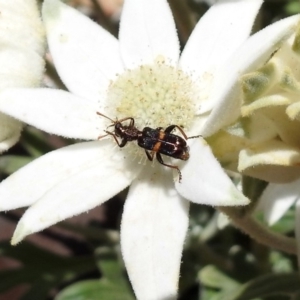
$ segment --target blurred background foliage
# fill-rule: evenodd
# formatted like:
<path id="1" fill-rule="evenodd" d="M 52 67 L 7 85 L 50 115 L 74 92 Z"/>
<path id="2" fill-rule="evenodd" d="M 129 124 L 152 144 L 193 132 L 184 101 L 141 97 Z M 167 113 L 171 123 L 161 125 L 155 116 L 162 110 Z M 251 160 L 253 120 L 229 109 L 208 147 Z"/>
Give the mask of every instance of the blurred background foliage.
<path id="1" fill-rule="evenodd" d="M 0 299 L 42 300 L 46 299 L 65 300 L 87 299 L 92 300 L 130 300 L 134 298 L 121 257 L 119 242 L 120 217 L 127 191 L 123 191 L 120 195 L 98 208 L 52 227 L 28 238 L 18 246 L 12 247 L 8 241 L 24 209 L 0 214 Z M 209 206 L 191 205 L 190 228 L 183 253 L 179 292 L 180 300 L 233 300 L 264 299 L 276 300 L 291 299 L 300 299 L 300 283 L 297 271 L 297 258 L 268 248 L 259 244 L 233 227 L 221 218 L 220 214 Z M 36 158 L 50 151 L 75 142 L 47 134 L 30 127 L 25 127 L 20 142 L 9 151 L 0 156 L 0 180 L 4 179 L 12 173 Z M 119 18 L 123 0 L 68 0 L 67 3 L 77 8 L 112 33 L 117 36 Z M 184 46 L 197 21 L 214 1 L 186 0 L 169 0 L 175 18 L 182 47 Z M 256 31 L 280 19 L 300 12 L 300 2 L 296 0 L 265 0 L 253 30 Z M 290 236 L 294 235 L 295 212 L 292 208 L 280 222 L 271 229 Z M 256 180 L 249 180 L 236 177 L 235 181 L 243 183 L 244 192 L 254 200 L 259 196 L 265 184 Z M 44 85 L 52 87 L 65 88 L 48 56 Z"/>

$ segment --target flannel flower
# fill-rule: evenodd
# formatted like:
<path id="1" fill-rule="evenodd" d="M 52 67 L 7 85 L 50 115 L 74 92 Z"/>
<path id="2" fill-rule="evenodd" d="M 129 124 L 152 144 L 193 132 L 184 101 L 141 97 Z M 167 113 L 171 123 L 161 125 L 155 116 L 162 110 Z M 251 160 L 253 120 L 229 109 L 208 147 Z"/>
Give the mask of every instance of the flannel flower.
<path id="1" fill-rule="evenodd" d="M 296 205 L 296 222 L 295 229 L 298 248 L 298 260 L 300 256 L 300 173 L 299 129 L 300 125 L 300 104 L 299 100 L 300 92 L 300 30 L 299 15 L 275 23 L 268 28 L 280 27 L 289 20 L 294 20 L 294 25 L 281 43 L 274 47 L 272 55 L 263 61 L 255 64 L 240 77 L 240 84 L 237 90 L 238 97 L 232 98 L 230 102 L 235 103 L 230 113 L 232 122 L 224 124 L 223 128 L 209 137 L 208 141 L 212 148 L 215 155 L 223 165 L 228 169 L 269 182 L 267 187 L 261 196 L 256 211 L 263 211 L 265 220 L 270 226 L 275 224 L 287 211 L 291 206 Z M 233 66 L 233 74 L 228 76 L 235 76 Z M 231 92 L 229 96 L 233 97 Z"/>
<path id="2" fill-rule="evenodd" d="M 21 0 L 14 0 L 10 1 L 0 0 L 1 13 L 0 28 L 0 40 L 1 44 L 0 61 L 1 68 L 0 77 L 0 92 L 7 88 L 30 87 L 37 87 L 40 85 L 44 70 L 44 62 L 43 58 L 45 49 L 45 36 L 40 17 L 37 5 L 36 0 L 23 1 Z M 22 127 L 22 123 L 6 115 L 0 113 L 0 152 L 6 151 L 18 141 Z"/>
<path id="3" fill-rule="evenodd" d="M 181 125 L 188 136 L 212 134 L 231 121 L 231 115 L 224 118 L 222 110 L 215 113 L 215 108 L 226 106 L 223 101 L 229 99 L 230 90 L 235 90 L 238 75 L 269 56 L 294 26 L 295 20 L 289 19 L 277 26 L 265 30 L 245 43 L 262 0 L 221 1 L 215 5 L 200 19 L 179 59 L 179 44 L 173 19 L 167 2 L 163 0 L 125 0 L 120 25 L 119 40 L 75 10 L 56 0 L 44 0 L 43 15 L 50 51 L 59 74 L 70 92 L 48 89 L 15 89 L 0 94 L 0 111 L 53 134 L 93 141 L 75 144 L 46 154 L 13 174 L 0 185 L 0 210 L 7 210 L 19 207 L 30 206 L 18 224 L 12 242 L 17 243 L 27 235 L 43 229 L 64 219 L 88 210 L 103 203 L 125 188 L 130 186 L 122 217 L 121 230 L 121 245 L 123 257 L 133 288 L 138 299 L 172 299 L 176 297 L 182 249 L 188 225 L 189 201 L 212 205 L 244 205 L 249 202 L 234 186 L 212 154 L 206 142 L 201 137 L 188 141 L 190 148 L 190 159 L 184 162 L 173 160 L 167 163 L 180 166 L 182 181 L 178 181 L 178 173 L 174 171 L 175 189 L 171 169 L 148 161 L 143 150 L 130 141 L 124 148 L 119 148 L 112 137 L 97 139 L 112 122 L 96 114 L 99 112 L 113 119 L 133 117 L 137 128 L 152 127 L 166 127 L 171 124 Z M 236 57 L 235 72 L 228 83 L 224 72 Z M 240 56 L 234 52 L 243 44 Z"/>
<path id="4" fill-rule="evenodd" d="M 236 120 L 210 138 L 210 143 L 220 161 L 230 169 L 237 170 L 243 174 L 265 180 L 269 182 L 281 183 L 290 182 L 300 177 L 300 157 L 299 142 L 300 136 L 299 132 L 300 122 L 300 104 L 299 100 L 300 90 L 300 49 L 299 45 L 300 35 L 300 24 L 293 31 L 292 35 L 287 39 L 265 63 L 241 76 L 241 100 L 236 107 Z M 300 17 L 295 15 L 296 21 Z"/>
<path id="5" fill-rule="evenodd" d="M 300 92 L 300 50 L 299 46 L 300 34 L 300 23 L 295 31 L 281 46 L 266 64 L 254 71 L 244 75 L 241 80 L 244 93 L 244 104 L 241 109 L 242 118 L 246 118 L 245 124 L 249 123 L 255 119 L 258 124 L 257 130 L 264 127 L 260 132 L 260 139 L 255 139 L 251 137 L 259 134 L 254 129 L 247 146 L 242 150 L 239 158 L 241 169 L 246 170 L 251 169 L 252 175 L 270 182 L 260 198 L 257 210 L 263 211 L 265 219 L 268 225 L 273 226 L 294 204 L 296 208 L 296 218 L 295 229 L 298 252 L 298 263 L 300 263 L 300 169 L 299 133 L 300 123 L 300 104 L 299 100 Z"/>

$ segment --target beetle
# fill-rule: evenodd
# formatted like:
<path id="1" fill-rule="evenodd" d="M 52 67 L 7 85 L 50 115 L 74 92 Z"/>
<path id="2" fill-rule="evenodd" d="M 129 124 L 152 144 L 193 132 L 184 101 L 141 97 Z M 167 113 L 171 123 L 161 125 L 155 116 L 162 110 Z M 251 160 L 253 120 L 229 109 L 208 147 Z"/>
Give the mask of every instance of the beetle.
<path id="1" fill-rule="evenodd" d="M 155 129 L 148 127 L 144 127 L 142 131 L 141 131 L 134 125 L 135 121 L 133 117 L 128 117 L 118 120 L 114 120 L 106 116 L 99 112 L 97 114 L 106 118 L 113 122 L 107 127 L 114 127 L 113 131 L 105 130 L 106 134 L 97 138 L 100 139 L 108 135 L 112 135 L 119 147 L 124 147 L 128 142 L 137 141 L 138 146 L 144 149 L 148 159 L 152 162 L 155 156 L 158 162 L 163 165 L 177 170 L 179 175 L 179 183 L 183 177 L 178 167 L 179 166 L 167 164 L 163 161 L 162 154 L 173 158 L 183 160 L 185 161 L 189 159 L 189 148 L 187 145 L 186 140 L 197 137 L 187 137 L 185 133 L 181 127 L 177 125 L 171 125 L 164 129 L 161 126 Z M 172 133 L 175 128 L 179 130 L 183 137 Z M 129 121 L 129 124 L 125 125 L 124 122 Z M 121 141 L 118 140 L 119 137 Z"/>

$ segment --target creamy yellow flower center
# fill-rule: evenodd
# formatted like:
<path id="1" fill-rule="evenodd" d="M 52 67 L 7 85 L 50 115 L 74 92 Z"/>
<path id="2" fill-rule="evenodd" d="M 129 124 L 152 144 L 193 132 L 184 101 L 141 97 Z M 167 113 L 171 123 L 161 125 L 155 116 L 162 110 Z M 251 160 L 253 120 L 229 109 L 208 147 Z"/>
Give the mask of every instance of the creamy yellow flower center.
<path id="1" fill-rule="evenodd" d="M 173 124 L 181 127 L 187 132 L 193 121 L 194 117 L 196 98 L 197 94 L 195 85 L 190 76 L 177 68 L 166 63 L 163 58 L 158 58 L 152 65 L 142 65 L 134 69 L 127 70 L 118 76 L 116 80 L 110 83 L 107 93 L 107 105 L 105 109 L 105 114 L 115 120 L 130 117 L 134 118 L 136 127 L 141 131 L 147 126 L 155 129 L 159 127 L 165 128 Z M 141 161 L 146 161 L 147 158 L 142 148 L 138 147 L 131 147 L 137 142 L 128 142 L 129 146 L 124 147 L 134 153 L 133 157 L 139 156 Z M 128 126 L 129 121 L 123 123 Z M 177 130 L 174 134 L 180 134 Z"/>
<path id="2" fill-rule="evenodd" d="M 148 65 L 142 65 L 135 69 L 127 70 L 123 73 L 119 75 L 117 79 L 110 84 L 108 91 L 107 106 L 107 110 L 111 116 L 119 119 L 127 117 L 134 117 L 137 128 L 141 129 L 146 126 L 155 128 L 160 127 L 164 128 L 172 124 L 179 125 L 185 129 L 189 128 L 193 120 L 194 115 L 195 91 L 194 85 L 189 76 L 182 71 L 165 63 L 163 59 L 157 59 L 154 64 Z"/>

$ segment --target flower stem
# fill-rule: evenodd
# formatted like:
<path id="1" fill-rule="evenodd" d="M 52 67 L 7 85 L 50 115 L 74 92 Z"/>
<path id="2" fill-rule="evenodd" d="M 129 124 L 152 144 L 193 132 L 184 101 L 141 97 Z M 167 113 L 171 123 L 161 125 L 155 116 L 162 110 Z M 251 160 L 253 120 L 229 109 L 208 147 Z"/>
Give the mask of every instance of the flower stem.
<path id="1" fill-rule="evenodd" d="M 220 211 L 228 216 L 236 227 L 240 229 L 258 242 L 271 248 L 282 251 L 286 253 L 293 254 L 297 255 L 297 250 L 296 239 L 287 237 L 280 234 L 272 231 L 254 218 L 249 215 L 245 215 L 241 209 L 234 208 L 230 207 L 217 207 Z"/>

